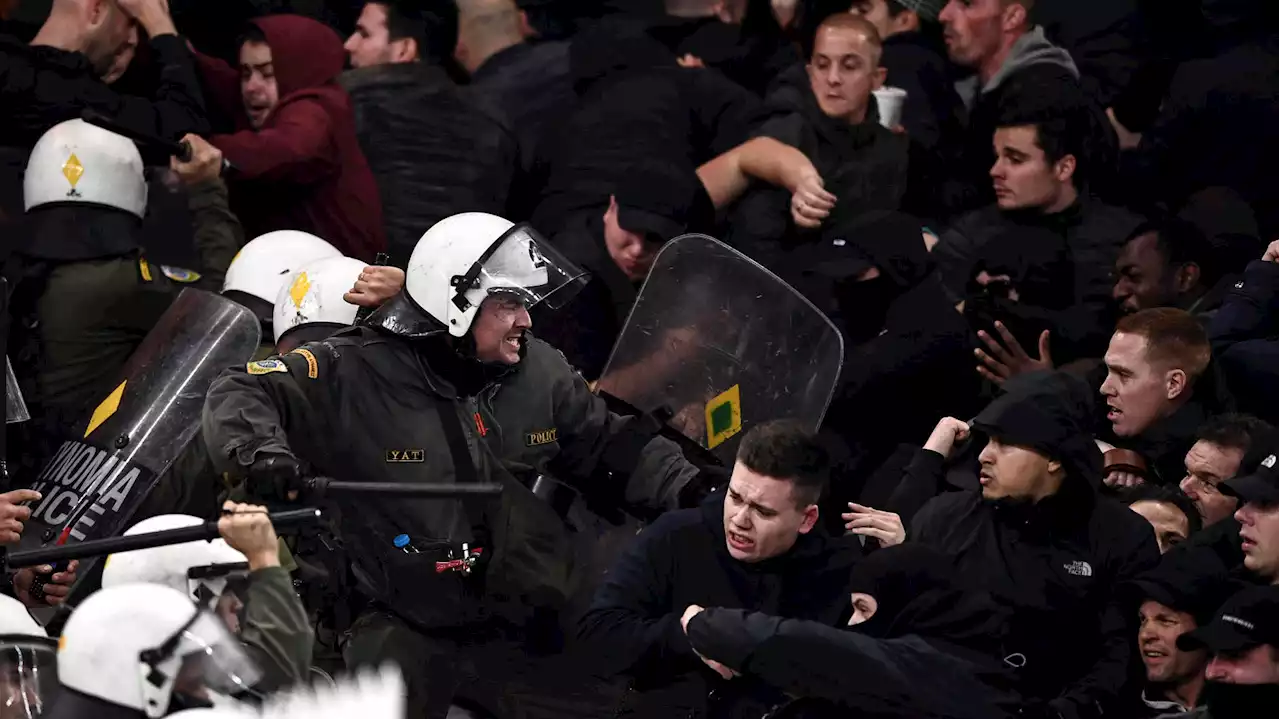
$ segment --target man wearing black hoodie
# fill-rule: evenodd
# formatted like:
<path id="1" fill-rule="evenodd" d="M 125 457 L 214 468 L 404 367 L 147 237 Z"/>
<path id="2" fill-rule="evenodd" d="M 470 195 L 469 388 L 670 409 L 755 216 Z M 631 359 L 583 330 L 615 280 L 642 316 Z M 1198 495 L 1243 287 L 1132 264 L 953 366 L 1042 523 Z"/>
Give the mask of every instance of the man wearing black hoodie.
<path id="1" fill-rule="evenodd" d="M 1022 663 L 1020 683 L 1026 699 L 1043 703 L 1045 715 L 1065 719 L 1111 715 L 1135 674 L 1130 617 L 1114 595 L 1117 586 L 1157 563 L 1159 556 L 1154 534 L 1144 519 L 1117 502 L 1098 496 L 1103 460 L 1090 433 L 1091 392 L 1085 383 L 1061 373 L 1034 373 L 1005 384 L 1006 393 L 983 410 L 972 422 L 972 431 L 986 436 L 986 444 L 980 455 L 980 489 L 946 493 L 931 500 L 913 519 L 907 540 L 933 546 L 951 556 L 962 576 L 991 592 L 997 602 L 1012 611 L 1006 648 Z M 941 475 L 943 455 L 925 450 L 917 460 Z M 968 436 L 971 428 L 961 421 L 944 420 L 959 441 Z"/>
<path id="2" fill-rule="evenodd" d="M 689 607 L 682 621 L 694 650 L 718 670 L 742 675 L 741 681 L 760 680 L 796 699 L 772 716 L 815 719 L 846 716 L 853 710 L 860 717 L 987 719 L 1014 716 L 1017 705 L 1009 669 L 1002 663 L 1005 614 L 986 593 L 965 588 L 950 559 L 937 550 L 915 543 L 878 551 L 854 567 L 850 580 L 853 613 L 847 629 L 737 609 Z"/>
<path id="3" fill-rule="evenodd" d="M 625 708 L 638 716 L 712 716 L 752 698 L 738 695 L 733 685 L 721 685 L 695 653 L 681 627 L 681 614 L 691 605 L 739 608 L 834 625 L 847 614 L 849 569 L 861 551 L 854 538 L 830 539 L 815 529 L 819 512 L 817 503 L 829 473 L 827 456 L 814 437 L 796 424 L 784 421 L 759 425 L 744 437 L 727 491 L 710 497 L 700 509 L 669 512 L 644 531 L 609 573 L 592 606 L 579 623 L 579 637 L 601 651 L 597 670 L 604 675 L 624 674 L 633 679 Z M 717 698 L 707 696 L 714 687 Z"/>

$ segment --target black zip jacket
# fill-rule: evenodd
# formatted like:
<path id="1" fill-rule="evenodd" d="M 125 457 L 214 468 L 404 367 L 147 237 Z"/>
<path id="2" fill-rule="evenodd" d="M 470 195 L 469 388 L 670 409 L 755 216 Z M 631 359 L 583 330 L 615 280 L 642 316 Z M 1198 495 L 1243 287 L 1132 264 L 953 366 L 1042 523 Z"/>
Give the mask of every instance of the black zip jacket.
<path id="1" fill-rule="evenodd" d="M 738 608 L 835 625 L 847 617 L 849 607 L 848 574 L 862 550 L 853 537 L 834 539 L 815 532 L 800 536 L 791 552 L 753 565 L 733 560 L 726 547 L 722 516 L 724 493 L 716 493 L 698 509 L 666 513 L 643 532 L 612 569 L 578 627 L 579 637 L 602 650 L 598 671 L 606 675 L 625 673 L 634 679 L 628 700 L 638 717 L 708 717 L 713 700 L 707 699 L 710 689 L 729 689 L 697 657 L 681 627 L 681 617 L 688 606 Z"/>
<path id="2" fill-rule="evenodd" d="M 32 147 L 44 132 L 64 121 L 79 118 L 84 110 L 95 110 L 136 131 L 178 141 L 186 133 L 209 134 L 202 93 L 192 57 L 183 39 L 175 35 L 164 35 L 150 40 L 154 59 L 159 68 L 159 80 L 154 99 L 120 95 L 96 76 L 86 56 L 48 47 L 31 47 L 11 37 L 0 35 L 0 108 L 0 137 L 6 145 Z"/>
<path id="3" fill-rule="evenodd" d="M 1131 618 L 1115 595 L 1116 588 L 1159 561 L 1154 533 L 1148 523 L 1123 505 L 1097 495 L 1095 488 L 1079 477 L 1068 477 L 1059 493 L 1034 505 L 1013 505 L 984 501 L 978 491 L 944 493 L 927 503 L 915 517 L 908 534 L 909 541 L 924 542 L 955 558 L 959 572 L 1013 612 L 1006 646 L 1011 653 L 1025 656 L 1021 685 L 1026 698 L 1052 701 L 1065 718 L 1114 716 L 1123 693 L 1140 677 Z M 940 473 L 941 463 L 929 463 Z"/>

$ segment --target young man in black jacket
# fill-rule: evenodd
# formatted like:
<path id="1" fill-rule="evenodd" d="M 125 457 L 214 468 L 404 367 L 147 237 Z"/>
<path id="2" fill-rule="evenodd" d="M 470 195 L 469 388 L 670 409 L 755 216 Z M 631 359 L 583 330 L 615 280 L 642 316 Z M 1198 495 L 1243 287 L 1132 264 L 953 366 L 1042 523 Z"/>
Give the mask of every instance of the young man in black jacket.
<path id="1" fill-rule="evenodd" d="M 604 674 L 624 674 L 633 679 L 626 706 L 638 716 L 710 716 L 754 698 L 738 695 L 742 685 L 722 685 L 695 653 L 681 627 L 682 613 L 691 605 L 738 608 L 835 625 L 847 615 L 849 569 L 862 551 L 854 537 L 832 540 L 816 530 L 819 499 L 829 474 L 827 455 L 812 435 L 794 423 L 784 421 L 757 426 L 742 441 L 728 489 L 709 498 L 700 509 L 669 512 L 643 532 L 607 576 L 593 604 L 579 624 L 579 637 L 602 650 L 598 670 Z M 707 696 L 713 688 L 719 700 Z"/>
<path id="2" fill-rule="evenodd" d="M 930 501 L 915 515 L 907 540 L 931 545 L 952 557 L 962 575 L 991 592 L 996 601 L 1012 611 L 1007 649 L 1019 657 L 1022 692 L 1029 701 L 1045 702 L 1047 715 L 1067 719 L 1108 715 L 1136 674 L 1131 617 L 1114 596 L 1116 587 L 1159 561 L 1154 533 L 1144 519 L 1122 505 L 1098 495 L 1103 461 L 1090 433 L 1091 393 L 1086 384 L 1066 375 L 1036 373 L 1005 384 L 1006 393 L 981 412 L 972 423 L 972 431 L 984 435 L 987 443 L 980 455 L 980 489 L 946 493 Z M 970 426 L 955 419 L 943 421 L 961 442 L 970 434 Z M 944 454 L 925 450 L 919 462 L 932 463 L 936 474 L 941 474 Z"/>

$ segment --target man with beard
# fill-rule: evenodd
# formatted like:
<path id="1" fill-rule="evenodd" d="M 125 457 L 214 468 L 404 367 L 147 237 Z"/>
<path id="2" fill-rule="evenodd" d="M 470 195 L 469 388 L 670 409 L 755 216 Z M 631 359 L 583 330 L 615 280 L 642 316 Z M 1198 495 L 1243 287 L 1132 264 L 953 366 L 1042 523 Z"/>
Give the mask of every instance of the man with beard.
<path id="1" fill-rule="evenodd" d="M 1277 685 L 1280 666 L 1277 662 L 1278 629 L 1277 616 L 1280 612 L 1276 586 L 1244 588 L 1223 604 L 1211 622 L 1179 637 L 1177 644 L 1182 651 L 1207 650 L 1213 654 L 1205 670 L 1206 683 L 1202 694 L 1205 708 L 1177 716 L 1189 719 L 1225 719 L 1239 717 L 1271 717 L 1277 713 Z"/>
<path id="2" fill-rule="evenodd" d="M 1008 667 L 1003 664 L 1002 642 L 1005 616 L 985 592 L 966 588 L 947 556 L 934 549 L 913 543 L 877 552 L 854 567 L 850 579 L 852 613 L 847 629 L 739 609 L 688 607 L 681 622 L 694 650 L 711 669 L 724 676 L 742 676 L 736 681 L 760 681 L 795 698 L 770 716 L 816 719 L 849 715 L 912 718 L 990 719 L 1015 716 L 1018 703 Z"/>
<path id="3" fill-rule="evenodd" d="M 28 47 L 10 37 L 0 35 L 0 107 L 0 135 L 5 143 L 30 147 L 46 130 L 63 121 L 79 118 L 83 110 L 100 112 L 133 129 L 177 141 L 187 133 L 206 134 L 209 128 L 200 87 L 189 49 L 178 35 L 164 0 L 54 0 L 47 20 Z M 117 57 L 129 51 L 137 40 L 135 23 L 147 33 L 159 70 L 159 81 L 154 98 L 129 97 L 113 91 L 102 78 L 110 78 Z"/>
<path id="4" fill-rule="evenodd" d="M 828 479 L 829 458 L 814 436 L 792 421 L 777 421 L 756 426 L 742 439 L 728 489 L 707 499 L 700 508 L 667 513 L 643 532 L 608 574 L 591 608 L 579 623 L 579 637 L 600 650 L 599 672 L 631 676 L 634 684 L 620 715 L 705 717 L 740 708 L 739 702 L 757 706 L 748 689 L 719 683 L 700 660 L 681 628 L 682 614 L 692 605 L 747 609 L 834 625 L 847 610 L 849 569 L 861 551 L 853 538 L 830 539 L 816 527 L 819 517 L 818 500 Z"/>
<path id="5" fill-rule="evenodd" d="M 946 493 L 931 500 L 913 517 L 907 543 L 920 542 L 945 552 L 968 581 L 991 592 L 997 602 L 1011 611 L 1007 651 L 1020 655 L 1020 682 L 1024 698 L 1068 719 L 1110 712 L 1123 705 L 1132 667 L 1132 627 L 1115 589 L 1159 561 L 1155 537 L 1144 518 L 1098 493 L 1102 459 L 1089 431 L 1093 400 L 1086 383 L 1062 373 L 1034 373 L 1005 384 L 1006 393 L 983 410 L 972 422 L 972 432 L 984 435 L 987 441 L 979 456 L 979 489 Z M 942 422 L 953 436 L 948 452 L 971 434 L 968 424 L 948 418 Z M 944 454 L 926 453 L 940 484 Z"/>

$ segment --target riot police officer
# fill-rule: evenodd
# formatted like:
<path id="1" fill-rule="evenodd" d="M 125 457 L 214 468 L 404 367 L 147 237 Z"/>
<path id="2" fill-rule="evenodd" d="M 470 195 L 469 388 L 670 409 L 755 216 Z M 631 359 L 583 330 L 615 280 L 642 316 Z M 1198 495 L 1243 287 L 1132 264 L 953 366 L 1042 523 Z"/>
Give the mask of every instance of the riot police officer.
<path id="1" fill-rule="evenodd" d="M 429 716 L 444 716 L 458 680 L 459 657 L 496 606 L 514 607 L 545 603 L 566 592 L 568 568 L 560 566 L 570 543 L 554 510 L 509 474 L 485 449 L 512 443 L 510 457 L 540 468 L 543 454 L 588 467 L 606 455 L 636 461 L 639 450 L 621 452 L 610 444 L 648 444 L 628 433 L 630 421 L 610 415 L 555 350 L 528 335 L 528 308 L 542 301 L 558 305 L 582 276 L 529 228 L 490 215 L 466 213 L 442 220 L 423 236 L 410 260 L 404 291 L 359 326 L 225 375 L 212 388 L 206 406 L 203 429 L 215 463 L 256 480 L 290 480 L 308 471 L 359 481 L 472 482 L 482 478 L 503 482 L 507 490 L 501 503 L 352 500 L 342 505 L 342 532 L 361 593 L 375 601 L 354 624 L 346 658 L 354 666 L 393 658 L 406 667 L 411 705 Z M 675 506 L 682 491 L 697 475 L 672 445 L 663 472 L 650 475 L 649 504 Z M 519 377 L 528 413 L 549 418 L 545 428 L 510 435 L 491 405 Z"/>

